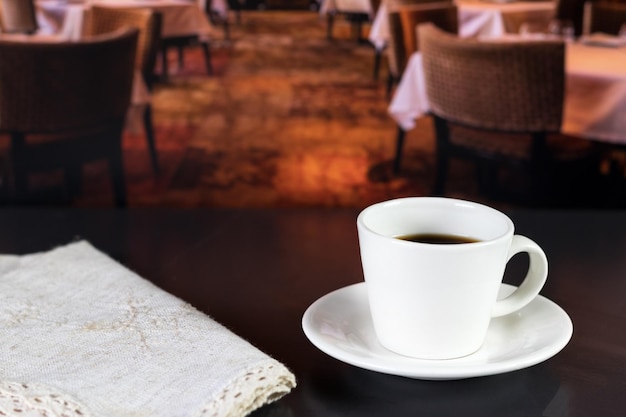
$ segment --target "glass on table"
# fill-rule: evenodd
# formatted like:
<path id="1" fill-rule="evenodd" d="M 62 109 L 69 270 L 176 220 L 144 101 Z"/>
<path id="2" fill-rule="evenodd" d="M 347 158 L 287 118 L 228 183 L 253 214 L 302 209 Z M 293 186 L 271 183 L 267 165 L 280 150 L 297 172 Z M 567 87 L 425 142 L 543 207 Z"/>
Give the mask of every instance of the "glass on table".
<path id="1" fill-rule="evenodd" d="M 544 38 L 546 33 L 546 29 L 545 24 L 538 22 L 534 22 L 530 21 L 528 22 L 523 22 L 520 26 L 518 32 L 519 36 L 526 39 L 539 38 Z"/>
<path id="2" fill-rule="evenodd" d="M 550 36 L 558 38 L 568 41 L 575 41 L 575 31 L 574 26 L 572 21 L 568 19 L 554 19 L 549 22 L 547 31 Z"/>

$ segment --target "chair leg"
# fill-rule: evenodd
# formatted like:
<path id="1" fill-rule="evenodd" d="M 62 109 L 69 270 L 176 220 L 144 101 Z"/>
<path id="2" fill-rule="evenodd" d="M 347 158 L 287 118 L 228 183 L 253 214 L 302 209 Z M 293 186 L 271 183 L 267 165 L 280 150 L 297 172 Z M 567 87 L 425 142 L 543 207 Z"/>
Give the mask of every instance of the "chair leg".
<path id="1" fill-rule="evenodd" d="M 209 75 L 213 75 L 213 70 L 211 60 L 211 55 L 210 48 L 208 42 L 202 42 L 201 45 L 203 51 L 207 72 Z"/>
<path id="2" fill-rule="evenodd" d="M 153 126 L 152 109 L 150 104 L 147 104 L 144 110 L 143 117 L 144 127 L 148 146 L 150 154 L 151 161 L 153 172 L 158 175 L 160 171 L 156 146 L 155 142 L 155 138 Z"/>
<path id="3" fill-rule="evenodd" d="M 351 24 L 352 35 L 358 44 L 359 43 L 360 37 L 360 33 L 361 29 L 360 24 L 358 21 L 353 21 Z"/>
<path id="4" fill-rule="evenodd" d="M 373 71 L 373 77 L 374 81 L 377 81 L 379 76 L 380 63 L 381 59 L 381 51 L 377 48 L 375 48 L 374 64 Z"/>
<path id="5" fill-rule="evenodd" d="M 11 146 L 10 150 L 11 160 L 11 167 L 13 182 L 12 199 L 17 203 L 25 201 L 28 190 L 28 171 L 24 160 L 25 146 L 26 146 L 24 134 L 20 133 L 13 133 L 11 136 Z"/>
<path id="6" fill-rule="evenodd" d="M 223 22 L 224 28 L 223 26 L 224 34 L 224 38 L 226 41 L 230 41 L 230 25 L 228 19 L 228 17 L 226 17 Z"/>
<path id="7" fill-rule="evenodd" d="M 123 208 L 127 207 L 127 198 L 125 178 L 123 163 L 123 156 L 121 138 L 121 131 L 120 131 L 117 139 L 111 147 L 111 151 L 108 159 L 109 163 L 110 176 L 112 183 L 115 203 L 116 207 Z"/>
<path id="8" fill-rule="evenodd" d="M 390 100 L 394 83 L 395 83 L 395 77 L 390 73 L 389 72 L 387 79 L 386 90 L 386 94 L 387 100 Z"/>
<path id="9" fill-rule="evenodd" d="M 332 40 L 333 38 L 333 32 L 334 18 L 334 14 L 333 12 L 329 12 L 328 14 L 327 12 L 327 31 L 326 35 L 328 40 Z"/>
<path id="10" fill-rule="evenodd" d="M 553 182 L 553 179 L 548 169 L 548 153 L 546 149 L 546 135 L 543 133 L 534 133 L 532 136 L 532 152 L 531 181 L 531 200 L 536 205 L 541 205 L 548 202 L 548 191 Z"/>
<path id="11" fill-rule="evenodd" d="M 395 175 L 400 171 L 401 165 L 402 154 L 404 143 L 405 135 L 406 133 L 399 125 L 397 130 L 396 147 L 396 151 L 393 166 L 393 171 Z"/>
<path id="12" fill-rule="evenodd" d="M 437 163 L 435 183 L 433 191 L 433 194 L 437 196 L 443 196 L 445 192 L 445 184 L 447 179 L 448 163 L 448 157 L 442 153 L 438 152 L 436 158 Z"/>
<path id="13" fill-rule="evenodd" d="M 162 81 L 167 83 L 169 76 L 167 53 L 167 47 L 163 47 L 161 51 L 162 72 Z"/>
<path id="14" fill-rule="evenodd" d="M 209 12 L 207 12 L 210 22 L 214 25 L 222 25 L 224 33 L 224 40 L 229 42 L 230 38 L 230 26 L 228 13 L 224 16 L 220 15 L 217 11 L 212 10 Z"/>
<path id="15" fill-rule="evenodd" d="M 177 46 L 178 65 L 179 68 L 183 68 L 184 66 L 184 53 L 182 44 Z"/>
<path id="16" fill-rule="evenodd" d="M 446 182 L 447 178 L 449 157 L 448 153 L 449 131 L 446 121 L 436 116 L 433 116 L 435 128 L 436 140 L 436 174 L 433 192 L 434 195 L 444 195 Z"/>

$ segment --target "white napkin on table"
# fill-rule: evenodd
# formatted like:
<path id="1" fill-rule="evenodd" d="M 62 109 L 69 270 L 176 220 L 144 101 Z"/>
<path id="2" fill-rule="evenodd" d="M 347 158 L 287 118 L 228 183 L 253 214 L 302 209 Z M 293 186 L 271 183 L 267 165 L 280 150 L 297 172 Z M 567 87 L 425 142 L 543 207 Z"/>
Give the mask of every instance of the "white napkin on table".
<path id="1" fill-rule="evenodd" d="M 22 256 L 0 255 L 0 416 L 165 417 L 243 416 L 264 404 L 277 400 L 295 387 L 295 378 L 285 366 L 254 347 L 193 307 L 135 274 L 83 241 L 57 248 L 48 252 Z"/>

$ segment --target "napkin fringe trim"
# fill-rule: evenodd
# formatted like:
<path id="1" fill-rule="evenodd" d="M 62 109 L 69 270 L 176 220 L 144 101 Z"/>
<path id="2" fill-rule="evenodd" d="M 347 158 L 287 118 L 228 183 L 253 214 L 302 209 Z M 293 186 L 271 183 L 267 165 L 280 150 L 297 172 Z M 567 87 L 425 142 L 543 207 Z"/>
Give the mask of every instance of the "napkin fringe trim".
<path id="1" fill-rule="evenodd" d="M 23 383 L 8 381 L 0 381 L 0 417 L 28 416 L 31 417 L 92 417 L 92 415 L 85 406 L 69 396 L 61 393 L 53 389 L 40 384 Z"/>
<path id="2" fill-rule="evenodd" d="M 195 417 L 211 417 L 244 416 L 264 405 L 274 402 L 290 392 L 296 385 L 295 377 L 285 366 L 278 362 L 273 360 L 249 370 L 229 383 L 218 397 L 210 401 Z"/>

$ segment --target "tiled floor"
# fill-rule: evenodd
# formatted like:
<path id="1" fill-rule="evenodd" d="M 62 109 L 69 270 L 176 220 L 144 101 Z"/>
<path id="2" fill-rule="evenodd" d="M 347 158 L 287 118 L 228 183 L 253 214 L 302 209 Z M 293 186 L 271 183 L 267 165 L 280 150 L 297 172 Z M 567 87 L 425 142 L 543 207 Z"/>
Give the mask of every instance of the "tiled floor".
<path id="1" fill-rule="evenodd" d="M 325 21 L 318 13 L 309 11 L 243 11 L 241 25 L 231 25 L 231 42 L 224 42 L 218 29 L 213 45 L 214 76 L 206 75 L 201 50 L 187 50 L 184 68 L 176 68 L 175 55 L 171 55 L 170 82 L 157 85 L 153 96 L 154 116 L 162 173 L 158 177 L 152 174 L 142 131 L 126 133 L 125 158 L 130 206 L 205 207 L 298 207 L 321 206 L 361 207 L 377 201 L 401 196 L 428 195 L 433 181 L 434 147 L 430 119 L 419 120 L 418 128 L 407 135 L 403 171 L 393 176 L 391 166 L 395 145 L 396 126 L 387 113 L 384 64 L 378 81 L 372 78 L 374 51 L 368 44 L 356 44 L 347 23 L 338 20 L 335 25 L 335 40 L 327 41 Z M 97 164 L 87 169 L 84 195 L 72 203 L 79 206 L 105 206 L 112 203 L 105 165 Z M 473 166 L 455 162 L 448 189 L 449 195 L 502 205 L 511 205 L 505 201 L 492 202 L 477 193 Z"/>

